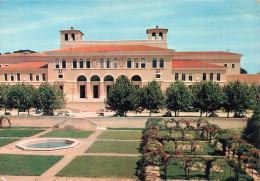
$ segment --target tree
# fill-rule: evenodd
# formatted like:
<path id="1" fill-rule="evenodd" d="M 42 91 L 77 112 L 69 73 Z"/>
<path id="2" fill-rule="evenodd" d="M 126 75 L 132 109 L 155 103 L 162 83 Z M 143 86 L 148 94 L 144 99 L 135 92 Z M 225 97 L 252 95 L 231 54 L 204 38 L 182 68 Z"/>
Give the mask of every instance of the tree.
<path id="1" fill-rule="evenodd" d="M 246 83 L 241 83 L 243 82 L 236 80 L 238 81 L 232 81 L 223 86 L 224 98 L 224 100 L 223 107 L 227 113 L 227 117 L 229 117 L 229 113 L 234 111 L 235 112 L 234 116 L 236 117 L 240 117 L 243 112 L 250 107 L 250 103 L 251 104 L 254 102 L 253 97 L 251 91 L 249 87 Z"/>
<path id="2" fill-rule="evenodd" d="M 5 114 L 7 109 L 10 110 L 12 109 L 12 106 L 10 100 L 11 96 L 10 98 L 9 94 L 11 87 L 12 86 L 8 85 L 1 84 L 0 87 L 0 108 L 4 108 L 5 110 Z"/>
<path id="3" fill-rule="evenodd" d="M 111 87 L 108 94 L 106 101 L 105 99 L 106 109 L 108 109 L 116 112 L 117 115 L 122 116 L 126 116 L 126 113 L 129 111 L 134 111 L 138 103 L 138 99 L 137 90 L 134 86 L 126 76 L 120 76 L 116 81 Z"/>
<path id="4" fill-rule="evenodd" d="M 223 101 L 223 93 L 221 87 L 217 83 L 210 81 L 202 81 L 200 82 L 196 82 L 192 87 L 192 92 L 194 100 L 193 101 L 193 105 L 195 109 L 200 110 L 201 115 L 202 117 L 202 113 L 205 112 L 207 117 L 207 113 L 209 112 L 213 112 L 221 108 Z"/>
<path id="5" fill-rule="evenodd" d="M 248 88 L 250 89 L 250 93 L 251 97 L 250 99 L 252 102 L 253 103 L 249 104 L 249 108 L 252 110 L 256 110 L 254 109 L 256 108 L 260 98 L 260 86 L 255 83 L 254 83 Z"/>
<path id="6" fill-rule="evenodd" d="M 53 115 L 53 110 L 60 109 L 64 107 L 66 103 L 65 96 L 61 89 L 56 85 L 50 85 L 49 83 L 45 82 L 40 85 L 35 94 L 35 107 L 38 108 L 43 109 L 43 114 L 46 115 Z"/>
<path id="7" fill-rule="evenodd" d="M 242 133 L 242 138 L 246 140 L 247 142 L 252 144 L 258 148 L 260 148 L 260 121 L 259 123 L 260 117 L 260 102 L 258 102 L 258 104 L 255 110 L 254 111 L 254 115 L 253 113 L 252 117 L 247 120 L 247 124 Z"/>
<path id="8" fill-rule="evenodd" d="M 247 74 L 247 71 L 241 67 L 240 70 L 240 74 Z"/>
<path id="9" fill-rule="evenodd" d="M 149 83 L 142 88 L 141 99 L 141 107 L 150 111 L 150 115 L 148 116 L 151 116 L 151 113 L 158 112 L 160 108 L 161 109 L 162 109 L 164 104 L 164 96 L 162 91 L 160 87 L 156 81 L 151 81 L 153 82 L 147 82 Z"/>
<path id="10" fill-rule="evenodd" d="M 166 95 L 165 103 L 165 107 L 170 111 L 174 111 L 175 113 L 175 117 L 177 116 L 177 112 L 182 111 L 184 111 L 191 106 L 192 102 L 192 98 L 191 93 L 189 89 L 184 83 L 184 82 L 177 81 L 173 83 L 166 89 L 165 95 Z"/>

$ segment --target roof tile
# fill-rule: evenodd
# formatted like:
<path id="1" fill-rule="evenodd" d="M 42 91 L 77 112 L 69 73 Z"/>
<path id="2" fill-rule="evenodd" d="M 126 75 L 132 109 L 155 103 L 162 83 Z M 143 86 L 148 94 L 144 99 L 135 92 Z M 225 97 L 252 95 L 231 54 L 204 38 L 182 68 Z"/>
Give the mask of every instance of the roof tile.
<path id="1" fill-rule="evenodd" d="M 226 68 L 226 67 L 213 64 L 211 64 L 203 62 L 196 60 L 181 60 L 173 59 L 172 62 L 172 68 Z"/>
<path id="2" fill-rule="evenodd" d="M 48 62 L 23 62 L 25 63 L 12 64 L 8 66 L 1 67 L 0 69 L 35 69 L 44 68 L 48 68 Z"/>

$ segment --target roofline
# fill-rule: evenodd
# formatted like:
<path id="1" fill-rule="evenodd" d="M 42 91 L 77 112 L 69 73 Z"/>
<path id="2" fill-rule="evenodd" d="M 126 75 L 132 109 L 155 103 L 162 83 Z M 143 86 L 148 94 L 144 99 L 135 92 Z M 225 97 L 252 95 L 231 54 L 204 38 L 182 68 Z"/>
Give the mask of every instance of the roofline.
<path id="1" fill-rule="evenodd" d="M 71 29 L 67 29 L 69 30 L 60 30 L 60 32 L 67 31 L 79 31 L 83 36 L 84 34 L 80 31 L 82 30 Z"/>
<path id="2" fill-rule="evenodd" d="M 207 67 L 193 68 L 188 67 L 184 67 L 182 68 L 171 68 L 174 69 L 226 69 L 228 68 L 216 67 L 210 67 L 212 68 Z"/>

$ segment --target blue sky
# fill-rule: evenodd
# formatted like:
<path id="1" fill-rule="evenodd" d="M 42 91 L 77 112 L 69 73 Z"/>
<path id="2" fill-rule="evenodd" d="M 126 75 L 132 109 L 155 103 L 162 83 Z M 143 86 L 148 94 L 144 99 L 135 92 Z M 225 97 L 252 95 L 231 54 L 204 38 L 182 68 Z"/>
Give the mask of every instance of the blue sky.
<path id="1" fill-rule="evenodd" d="M 0 0 L 0 52 L 3 53 L 23 49 L 29 49 L 40 52 L 59 48 L 60 38 L 59 30 L 66 29 L 70 29 L 71 26 L 82 31 L 84 34 L 84 40 L 113 40 L 136 39 L 147 39 L 146 28 L 153 28 L 157 25 L 161 27 L 169 29 L 168 36 L 168 47 L 180 51 L 229 51 L 243 54 L 241 65 L 250 73 L 255 73 L 260 72 L 260 1 L 254 0 L 157 0 L 92 0 Z"/>

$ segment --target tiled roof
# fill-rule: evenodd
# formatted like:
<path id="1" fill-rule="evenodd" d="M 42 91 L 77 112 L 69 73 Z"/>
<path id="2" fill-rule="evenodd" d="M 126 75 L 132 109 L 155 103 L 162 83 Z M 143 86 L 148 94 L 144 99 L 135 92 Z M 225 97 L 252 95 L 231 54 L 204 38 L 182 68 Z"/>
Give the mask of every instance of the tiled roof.
<path id="1" fill-rule="evenodd" d="M 213 64 L 211 64 L 203 62 L 196 60 L 181 60 L 173 59 L 172 62 L 172 68 L 226 68 L 226 67 Z"/>
<path id="2" fill-rule="evenodd" d="M 35 69 L 44 68 L 48 68 L 48 62 L 23 62 L 25 63 L 12 64 L 8 66 L 4 66 L 0 68 L 1 69 Z"/>
<path id="3" fill-rule="evenodd" d="M 259 85 L 260 85 L 260 74 L 240 74 L 238 75 L 227 75 L 226 79 L 228 82 L 231 81 L 239 80 L 243 82 L 250 83 L 254 83 L 254 82 Z"/>
<path id="4" fill-rule="evenodd" d="M 174 52 L 174 55 L 243 55 L 241 54 L 228 52 L 220 51 L 197 51 L 195 52 Z"/>
<path id="5" fill-rule="evenodd" d="M 172 51 L 172 49 L 171 49 L 156 47 L 141 45 L 89 45 L 85 46 L 75 47 L 67 48 L 54 50 L 48 51 L 45 52 L 58 52 L 79 51 L 85 52 L 88 51 L 92 52 L 103 51 L 140 51 Z"/>
<path id="6" fill-rule="evenodd" d="M 10 53 L 12 54 L 8 54 L 0 55 L 0 57 L 5 56 L 47 56 L 47 54 L 43 53 Z"/>

